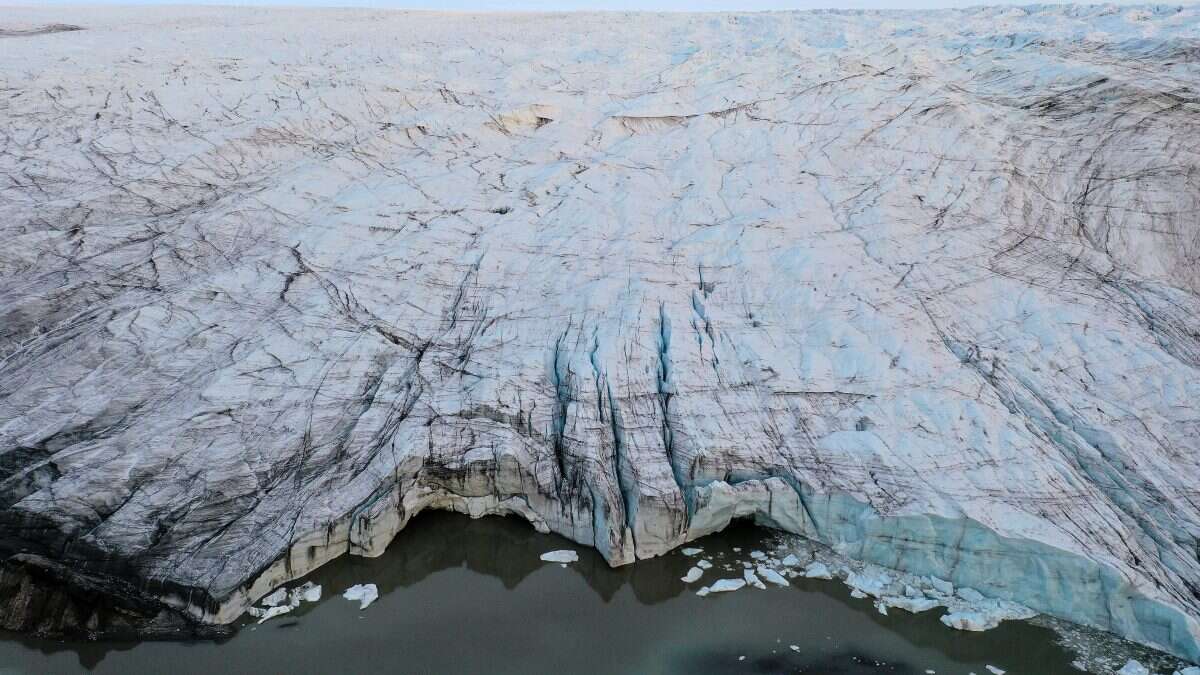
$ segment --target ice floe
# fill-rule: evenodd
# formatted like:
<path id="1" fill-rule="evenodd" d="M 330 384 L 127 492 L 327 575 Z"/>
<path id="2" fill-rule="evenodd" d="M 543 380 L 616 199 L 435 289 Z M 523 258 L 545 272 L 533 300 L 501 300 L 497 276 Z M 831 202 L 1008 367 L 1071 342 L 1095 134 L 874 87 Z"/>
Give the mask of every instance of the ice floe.
<path id="1" fill-rule="evenodd" d="M 540 556 L 541 561 L 566 564 L 573 563 L 578 561 L 578 553 L 574 550 L 557 550 L 544 553 Z"/>
<path id="2" fill-rule="evenodd" d="M 354 585 L 343 592 L 343 598 L 353 601 L 356 600 L 360 603 L 359 610 L 365 609 L 378 598 L 378 590 L 375 584 L 369 583 Z"/>

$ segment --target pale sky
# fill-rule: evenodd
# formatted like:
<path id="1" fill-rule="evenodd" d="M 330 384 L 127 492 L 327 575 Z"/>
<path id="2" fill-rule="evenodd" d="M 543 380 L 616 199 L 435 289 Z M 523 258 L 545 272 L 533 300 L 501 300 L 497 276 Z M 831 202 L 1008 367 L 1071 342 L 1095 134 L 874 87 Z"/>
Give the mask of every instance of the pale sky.
<path id="1" fill-rule="evenodd" d="M 705 11 L 752 11 L 838 8 L 843 9 L 907 9 L 961 7 L 984 5 L 1022 5 L 1059 3 L 1035 3 L 1028 0 L 731 0 L 189 0 L 185 2 L 158 0 L 38 0 L 0 0 L 0 4 L 42 5 L 87 4 L 123 4 L 152 5 L 187 4 L 257 6 L 323 6 L 413 9 L 438 9 L 462 11 L 563 11 L 588 10 Z M 1082 2 L 1078 4 L 1148 4 L 1138 0 L 1118 0 L 1114 2 Z M 1194 0 L 1186 2 L 1169 4 L 1193 4 Z"/>

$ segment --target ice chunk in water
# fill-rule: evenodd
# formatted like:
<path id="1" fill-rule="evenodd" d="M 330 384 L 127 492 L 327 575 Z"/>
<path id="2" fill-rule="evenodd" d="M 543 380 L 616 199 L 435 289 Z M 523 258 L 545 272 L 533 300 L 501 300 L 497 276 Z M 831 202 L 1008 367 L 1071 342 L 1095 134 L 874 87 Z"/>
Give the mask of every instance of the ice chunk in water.
<path id="1" fill-rule="evenodd" d="M 378 591 L 375 584 L 359 584 L 351 587 L 343 593 L 343 598 L 350 600 L 358 600 L 360 603 L 360 610 L 366 608 L 378 598 Z"/>
<path id="2" fill-rule="evenodd" d="M 563 563 L 572 563 L 578 561 L 578 555 L 576 551 L 572 550 L 557 550 L 545 553 L 540 556 L 541 560 L 546 562 Z"/>

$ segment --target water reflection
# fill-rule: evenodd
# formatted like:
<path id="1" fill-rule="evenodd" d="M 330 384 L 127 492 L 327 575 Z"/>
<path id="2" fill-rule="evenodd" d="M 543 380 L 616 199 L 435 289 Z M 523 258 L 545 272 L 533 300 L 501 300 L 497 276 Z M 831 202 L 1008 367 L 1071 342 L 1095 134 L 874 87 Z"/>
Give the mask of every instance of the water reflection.
<path id="1" fill-rule="evenodd" d="M 474 521 L 457 515 L 436 513 L 419 516 L 380 559 L 342 558 L 308 577 L 325 588 L 325 599 L 257 627 L 247 620 L 234 637 L 216 643 L 61 643 L 8 635 L 0 645 L 0 662 L 23 672 L 315 672 L 576 672 L 699 673 L 754 672 L 859 673 L 983 673 L 990 662 L 1014 672 L 1073 673 L 1070 655 L 1054 644 L 1050 630 L 1014 621 L 986 633 L 963 633 L 942 627 L 936 610 L 915 616 L 896 609 L 889 617 L 878 614 L 869 601 L 853 599 L 841 583 L 795 579 L 792 588 L 753 589 L 699 599 L 680 579 L 695 560 L 675 554 L 612 570 L 596 552 L 532 530 L 527 524 L 511 519 L 490 518 Z M 718 567 L 705 573 L 705 581 L 741 574 L 719 570 L 721 559 L 741 561 L 769 535 L 751 527 L 736 527 L 698 542 Z M 377 584 L 381 598 L 365 611 L 337 596 L 348 586 L 366 582 Z M 580 561 L 564 568 L 538 560 L 543 551 L 568 547 L 579 550 Z"/>

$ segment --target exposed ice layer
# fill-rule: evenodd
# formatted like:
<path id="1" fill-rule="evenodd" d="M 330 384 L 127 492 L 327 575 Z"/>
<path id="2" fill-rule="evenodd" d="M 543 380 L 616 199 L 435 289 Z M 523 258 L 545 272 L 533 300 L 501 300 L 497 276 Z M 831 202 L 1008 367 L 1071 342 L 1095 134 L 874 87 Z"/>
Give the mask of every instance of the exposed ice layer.
<path id="1" fill-rule="evenodd" d="M 72 8 L 70 20 L 87 29 L 6 39 L 0 159 L 0 550 L 122 583 L 206 622 L 229 622 L 267 592 L 345 552 L 375 556 L 423 508 L 515 515 L 597 550 L 614 565 L 664 553 L 742 516 L 818 539 L 861 561 L 931 576 L 1200 658 L 1197 479 L 1200 475 L 1199 122 L 1194 61 L 1200 8 L 1035 7 L 906 13 L 488 16 L 299 10 Z M 6 26 L 61 23 L 61 9 L 5 8 Z"/>
<path id="2" fill-rule="evenodd" d="M 989 597 L 1005 600 L 1082 623 L 1098 626 L 1150 644 L 1188 655 L 1195 650 L 1196 617 L 1145 597 L 1146 590 L 1096 561 L 1033 540 L 1005 538 L 969 519 L 921 515 L 883 517 L 865 504 L 841 494 L 817 493 L 803 485 L 794 490 L 777 477 L 731 485 L 718 481 L 696 489 L 698 508 L 691 521 L 703 531 L 718 531 L 733 517 L 752 517 L 758 522 L 822 541 L 841 554 L 929 578 L 938 591 L 952 591 L 957 583 L 966 599 L 984 600 L 972 587 L 987 588 Z M 942 622 L 973 631 L 993 627 L 1002 619 L 1022 616 L 997 605 L 994 611 L 965 611 Z M 886 572 L 853 573 L 847 580 L 856 598 L 880 594 L 886 584 Z"/>

